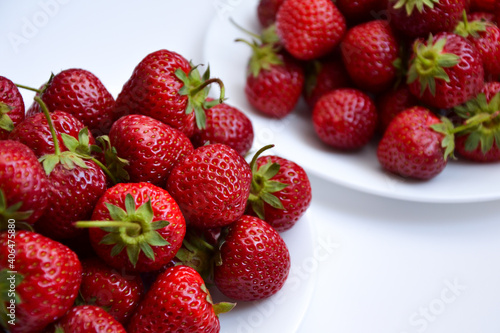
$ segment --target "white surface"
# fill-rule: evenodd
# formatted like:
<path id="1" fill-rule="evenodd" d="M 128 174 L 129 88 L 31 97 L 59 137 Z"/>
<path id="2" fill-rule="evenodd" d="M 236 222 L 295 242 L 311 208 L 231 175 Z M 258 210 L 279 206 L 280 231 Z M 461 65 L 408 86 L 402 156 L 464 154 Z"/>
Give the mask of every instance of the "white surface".
<path id="1" fill-rule="evenodd" d="M 322 143 L 317 137 L 312 124 L 310 112 L 304 103 L 299 105 L 298 109 L 284 119 L 278 120 L 263 116 L 248 103 L 244 94 L 246 66 L 252 50 L 246 44 L 233 42 L 237 38 L 251 39 L 248 35 L 238 29 L 229 20 L 218 17 L 214 18 L 208 31 L 204 49 L 204 60 L 210 62 L 213 75 L 221 77 L 227 86 L 228 103 L 245 110 L 257 127 L 256 143 L 262 145 L 274 142 L 276 152 L 285 157 L 292 159 L 300 159 L 302 166 L 310 172 L 336 183 L 366 192 L 393 198 L 422 202 L 473 202 L 500 199 L 500 163 L 483 165 L 459 161 L 451 161 L 442 173 L 432 180 L 425 182 L 414 181 L 387 173 L 382 170 L 376 156 L 376 142 L 358 152 L 340 152 Z M 255 11 L 257 0 L 244 1 L 228 14 L 240 25 L 253 32 L 258 32 L 260 28 Z"/>
<path id="2" fill-rule="evenodd" d="M 284 235 L 289 242 L 298 243 L 303 232 L 307 235 L 304 245 L 291 247 L 296 269 L 288 284 L 290 299 L 286 298 L 278 305 L 280 298 L 270 299 L 252 307 L 243 307 L 231 314 L 221 315 L 223 332 L 350 333 L 477 333 L 500 333 L 500 226 L 499 201 L 476 203 L 435 204 L 395 200 L 356 191 L 325 180 L 311 173 L 313 200 L 304 228 Z M 245 0 L 222 0 L 146 1 L 144 5 L 130 1 L 67 1 L 49 21 L 15 53 L 8 38 L 10 32 L 20 34 L 25 19 L 31 20 L 42 8 L 39 1 L 11 1 L 0 2 L 0 74 L 35 87 L 47 79 L 48 72 L 78 66 L 94 71 L 115 96 L 137 63 L 149 52 L 162 48 L 177 50 L 197 63 L 202 62 L 203 40 L 212 21 L 222 19 L 246 6 Z M 262 132 L 280 140 L 283 131 L 291 125 L 285 121 L 266 128 L 256 127 L 258 144 L 268 143 Z M 239 51 L 229 46 L 216 52 L 217 59 L 209 59 L 214 73 L 220 70 L 215 62 L 221 56 L 226 65 L 240 61 Z M 280 309 L 295 309 L 293 290 L 296 286 L 312 298 L 305 313 L 299 304 L 300 311 L 284 314 Z M 297 146 L 294 160 L 301 164 L 308 162 L 307 152 Z M 242 86 L 228 85 L 228 96 L 231 103 Z M 499 188 L 494 183 L 497 177 L 487 180 L 488 187 Z M 456 174 L 457 182 L 468 178 L 462 174 Z M 388 186 L 400 186 L 397 181 L 388 180 Z M 451 291 L 449 284 L 458 284 L 458 289 Z M 236 45 L 244 51 L 245 45 Z M 428 309 L 427 318 L 422 315 Z"/>

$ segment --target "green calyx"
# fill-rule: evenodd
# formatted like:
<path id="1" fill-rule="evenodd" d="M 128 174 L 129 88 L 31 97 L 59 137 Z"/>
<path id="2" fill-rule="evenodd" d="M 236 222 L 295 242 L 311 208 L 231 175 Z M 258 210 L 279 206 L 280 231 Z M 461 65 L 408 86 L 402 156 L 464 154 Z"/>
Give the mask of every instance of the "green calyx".
<path id="1" fill-rule="evenodd" d="M 435 131 L 444 135 L 444 137 L 441 143 L 442 148 L 445 150 L 444 155 L 444 159 L 446 160 L 450 157 L 454 159 L 455 158 L 454 154 L 455 146 L 455 134 L 456 132 L 453 124 L 447 117 L 441 117 L 441 123 L 431 125 L 431 128 Z"/>
<path id="2" fill-rule="evenodd" d="M 105 165 L 104 166 L 98 163 L 115 184 L 122 182 L 126 182 L 130 180 L 130 177 L 128 173 L 125 168 L 129 163 L 129 161 L 118 156 L 117 150 L 111 143 L 109 136 L 104 135 L 97 138 L 97 145 L 90 146 L 90 153 L 104 154 Z"/>
<path id="3" fill-rule="evenodd" d="M 3 268 L 0 272 L 0 325 L 8 330 L 8 323 L 15 322 L 16 317 L 9 315 L 11 313 L 9 309 L 10 308 L 19 306 L 22 302 L 17 292 L 16 293 L 17 288 L 23 280 L 23 276 L 20 274 Z"/>
<path id="4" fill-rule="evenodd" d="M 222 302 L 214 304 L 213 302 L 209 291 L 205 284 L 202 284 L 200 287 L 203 292 L 207 295 L 206 297 L 206 301 L 212 305 L 215 315 L 218 316 L 222 313 L 226 313 L 232 310 L 236 305 L 236 303 L 226 302 Z"/>
<path id="5" fill-rule="evenodd" d="M 14 129 L 14 124 L 12 120 L 9 116 L 8 113 L 14 109 L 13 107 L 5 103 L 1 102 L 0 103 L 0 128 L 10 132 Z"/>
<path id="6" fill-rule="evenodd" d="M 464 9 L 463 14 L 463 20 L 457 24 L 456 29 L 455 27 L 454 33 L 466 38 L 470 36 L 474 38 L 480 38 L 479 32 L 485 32 L 488 25 L 486 21 L 475 20 L 471 22 L 468 22 L 467 15 L 466 11 Z"/>
<path id="7" fill-rule="evenodd" d="M 250 194 L 248 201 L 254 211 L 260 219 L 265 219 L 264 203 L 268 204 L 274 208 L 279 209 L 284 209 L 284 207 L 280 200 L 273 193 L 280 191 L 287 187 L 289 185 L 283 183 L 271 180 L 280 170 L 280 164 L 269 162 L 259 168 L 257 168 L 256 162 L 259 156 L 266 150 L 275 146 L 273 145 L 268 145 L 259 150 L 254 156 L 250 164 L 253 176 L 252 178 Z"/>
<path id="8" fill-rule="evenodd" d="M 453 54 L 444 52 L 444 47 L 446 43 L 446 38 L 440 38 L 435 42 L 432 35 L 430 35 L 426 45 L 419 41 L 414 44 L 414 57 L 411 62 L 407 78 L 407 83 L 410 84 L 414 82 L 418 79 L 420 81 L 421 87 L 420 91 L 421 95 L 428 89 L 434 97 L 435 96 L 436 90 L 436 79 L 443 80 L 449 83 L 450 79 L 449 76 L 444 69 L 452 67 L 456 65 L 460 62 L 460 56 Z"/>
<path id="9" fill-rule="evenodd" d="M 426 6 L 430 9 L 433 9 L 435 4 L 439 4 L 439 0 L 397 0 L 397 1 L 392 8 L 399 9 L 404 7 L 408 16 L 410 16 L 415 8 L 421 13 L 422 13 Z"/>
<path id="10" fill-rule="evenodd" d="M 100 244 L 109 245 L 114 245 L 111 251 L 111 256 L 115 256 L 125 250 L 130 261 L 135 268 L 142 250 L 146 257 L 154 261 L 155 257 L 152 246 L 157 247 L 165 246 L 170 244 L 160 235 L 157 230 L 165 228 L 170 222 L 162 220 L 153 222 L 154 215 L 152 207 L 151 199 L 136 209 L 135 201 L 132 195 L 128 193 L 125 199 L 125 204 L 126 210 L 112 204 L 106 203 L 112 221 L 82 221 L 74 223 L 76 227 L 87 228 L 92 228 L 97 227 L 109 233 L 101 239 Z"/>
<path id="11" fill-rule="evenodd" d="M 188 229 L 183 241 L 182 247 L 178 251 L 176 254 L 176 259 L 179 260 L 179 265 L 183 265 L 188 266 L 196 270 L 202 277 L 205 281 L 209 281 L 213 280 L 213 275 L 214 257 L 216 253 L 215 247 L 208 243 L 202 235 L 192 230 Z"/>
<path id="12" fill-rule="evenodd" d="M 188 104 L 185 112 L 188 114 L 195 112 L 196 123 L 198 128 L 202 129 L 206 128 L 206 117 L 205 110 L 210 108 L 220 103 L 223 103 L 225 96 L 225 88 L 223 82 L 218 78 L 210 78 L 210 70 L 209 65 L 202 77 L 197 68 L 199 66 L 193 66 L 188 74 L 179 68 L 175 72 L 176 77 L 183 82 L 183 87 L 179 90 L 179 94 L 188 97 Z M 218 100 L 206 101 L 209 93 L 209 88 L 212 83 L 218 84 L 220 89 L 220 95 Z"/>
<path id="13" fill-rule="evenodd" d="M 19 211 L 23 203 L 22 202 L 18 202 L 7 207 L 7 203 L 5 195 L 2 189 L 0 189 L 0 230 L 7 230 L 8 226 L 9 220 L 13 220 L 16 221 L 16 226 L 18 226 L 20 222 L 27 220 L 31 216 L 33 212 L 32 210 L 26 211 Z"/>

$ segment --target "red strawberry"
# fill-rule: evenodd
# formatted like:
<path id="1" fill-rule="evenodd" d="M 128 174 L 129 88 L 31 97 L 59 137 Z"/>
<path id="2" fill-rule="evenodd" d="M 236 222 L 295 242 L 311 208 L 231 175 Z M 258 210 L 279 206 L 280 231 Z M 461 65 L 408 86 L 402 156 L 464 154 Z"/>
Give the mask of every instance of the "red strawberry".
<path id="1" fill-rule="evenodd" d="M 55 333 L 61 332 L 62 333 L 106 333 L 110 332 L 117 333 L 127 333 L 122 325 L 103 309 L 97 306 L 89 305 L 80 305 L 71 308 L 57 323 L 55 326 Z"/>
<path id="2" fill-rule="evenodd" d="M 335 3 L 338 8 L 345 17 L 349 23 L 357 23 L 374 19 L 376 19 L 381 16 L 382 12 L 386 10 L 387 6 L 387 0 L 360 0 L 356 1 L 348 0 L 337 0 Z"/>
<path id="3" fill-rule="evenodd" d="M 267 27 L 275 23 L 277 13 L 284 0 L 260 0 L 257 7 L 257 16 L 261 25 L 264 27 Z"/>
<path id="4" fill-rule="evenodd" d="M 309 1 L 295 0 L 287 0 L 281 6 L 277 14 L 276 21 L 277 32 L 286 50 L 297 59 L 306 60 L 316 59 L 330 52 L 338 45 L 346 30 L 346 20 L 331 0 L 313 0 Z"/>
<path id="5" fill-rule="evenodd" d="M 148 183 L 121 183 L 107 190 L 99 200 L 92 215 L 92 222 L 85 223 L 79 222 L 77 226 L 90 227 L 89 232 L 92 245 L 97 255 L 110 266 L 119 270 L 124 269 L 129 272 L 143 272 L 159 270 L 173 258 L 180 247 L 186 231 L 186 226 L 184 218 L 177 204 L 167 191 Z"/>
<path id="6" fill-rule="evenodd" d="M 295 107 L 302 93 L 304 82 L 304 71 L 297 61 L 283 52 L 278 52 L 278 47 L 274 44 L 261 44 L 254 42 L 253 44 L 247 43 L 253 48 L 253 53 L 250 59 L 248 66 L 245 88 L 245 95 L 250 104 L 258 110 L 266 115 L 277 118 L 282 118 L 289 114 Z"/>
<path id="7" fill-rule="evenodd" d="M 0 140 L 5 140 L 16 125 L 23 121 L 25 117 L 25 105 L 22 96 L 14 83 L 10 80 L 0 75 Z"/>
<path id="8" fill-rule="evenodd" d="M 123 324 L 127 323 L 141 299 L 144 292 L 144 287 L 140 276 L 127 274 L 124 270 L 118 271 L 110 267 L 96 257 L 82 261 L 83 272 L 80 290 L 80 295 L 86 303 L 96 305 L 104 308 L 119 322 Z"/>
<path id="9" fill-rule="evenodd" d="M 455 108 L 455 112 L 464 119 L 464 124 L 455 129 L 457 133 L 456 142 L 456 151 L 463 157 L 469 160 L 480 162 L 493 162 L 500 161 L 500 82 L 492 82 L 486 84 L 480 94 L 475 98 L 462 105 Z"/>
<path id="10" fill-rule="evenodd" d="M 27 118 L 14 129 L 9 136 L 9 139 L 18 141 L 26 145 L 33 150 L 37 157 L 54 153 L 54 143 L 46 117 L 42 112 Z M 50 113 L 50 117 L 52 121 L 54 129 L 56 133 L 61 151 L 66 151 L 67 149 L 64 144 L 61 134 L 64 133 L 78 139 L 79 133 L 85 126 L 76 118 L 71 114 L 61 111 L 55 111 Z M 95 143 L 94 137 L 89 132 L 87 146 Z"/>
<path id="11" fill-rule="evenodd" d="M 222 103 L 212 107 L 206 111 L 207 120 L 205 129 L 200 129 L 196 128 L 194 134 L 191 138 L 193 145 L 197 147 L 212 143 L 218 143 L 225 144 L 236 150 L 241 156 L 245 156 L 252 146 L 254 135 L 253 127 L 249 118 L 242 112 L 238 109 L 225 103 Z"/>
<path id="12" fill-rule="evenodd" d="M 430 179 L 436 176 L 444 169 L 447 164 L 446 158 L 451 152 L 442 147 L 442 142 L 445 136 L 431 128 L 432 125 L 441 123 L 438 117 L 426 108 L 417 106 L 403 111 L 396 116 L 389 125 L 378 145 L 377 154 L 378 159 L 383 168 L 390 172 L 406 177 L 425 180 Z"/>
<path id="13" fill-rule="evenodd" d="M 411 38 L 418 37 L 426 37 L 430 34 L 435 34 L 445 31 L 452 31 L 462 16 L 462 12 L 466 9 L 467 4 L 467 0 L 389 0 L 388 9 L 388 15 L 391 19 L 391 23 L 396 29 Z"/>
<path id="14" fill-rule="evenodd" d="M 464 13 L 464 20 L 457 25 L 455 32 L 456 33 L 468 39 L 475 47 L 478 50 L 482 60 L 486 77 L 497 78 L 500 76 L 500 28 L 492 23 L 490 23 L 478 20 L 469 21 Z"/>
<path id="15" fill-rule="evenodd" d="M 127 329 L 128 333 L 140 333 L 167 332 L 171 333 L 192 332 L 216 333 L 220 331 L 219 314 L 230 310 L 234 305 L 226 303 L 213 304 L 210 294 L 201 276 L 192 268 L 182 265 L 169 268 L 159 275 L 134 314 Z"/>
<path id="16" fill-rule="evenodd" d="M 356 89 L 345 88 L 334 90 L 322 96 L 316 104 L 313 111 L 313 123 L 315 131 L 320 139 L 327 144 L 339 149 L 347 150 L 358 149 L 366 145 L 374 135 L 377 124 L 378 115 L 374 104 L 369 96 Z"/>
<path id="17" fill-rule="evenodd" d="M 500 25 L 500 2 L 497 1 L 495 5 L 495 12 L 496 22 L 499 27 Z"/>
<path id="18" fill-rule="evenodd" d="M 115 119 L 128 114 L 142 114 L 156 119 L 182 132 L 189 137 L 193 134 L 195 123 L 195 113 L 198 127 L 204 128 L 204 107 L 208 108 L 205 102 L 209 90 L 207 85 L 219 79 L 209 79 L 209 70 L 201 77 L 196 67 L 192 67 L 188 61 L 180 54 L 166 50 L 159 50 L 146 56 L 136 67 L 132 75 L 123 87 L 116 101 Z"/>
<path id="19" fill-rule="evenodd" d="M 393 83 L 396 78 L 397 70 L 393 64 L 399 55 L 399 44 L 394 35 L 387 21 L 381 20 L 377 20 L 361 24 L 349 29 L 341 43 L 342 59 L 351 78 L 356 85 L 362 89 L 374 92 L 380 92 L 388 89 Z"/>
<path id="20" fill-rule="evenodd" d="M 474 21 L 478 21 L 489 22 L 495 24 L 495 16 L 494 12 L 474 12 L 470 13 L 467 13 L 467 19 L 469 22 Z"/>
<path id="21" fill-rule="evenodd" d="M 251 192 L 249 199 L 251 210 L 259 217 L 268 223 L 279 232 L 285 231 L 294 226 L 310 205 L 312 196 L 309 178 L 303 168 L 294 162 L 287 159 L 276 156 L 261 156 L 251 163 L 253 171 L 253 176 Z"/>
<path id="22" fill-rule="evenodd" d="M 473 0 L 471 1 L 470 10 L 473 11 L 480 11 L 491 12 L 495 10 L 495 0 Z"/>
<path id="23" fill-rule="evenodd" d="M 64 70 L 52 77 L 42 90 L 40 95 L 50 111 L 58 110 L 70 113 L 87 126 L 93 135 L 97 136 L 108 133 L 112 123 L 112 113 L 114 106 L 114 99 L 113 97 L 98 78 L 92 73 L 86 70 L 73 68 Z M 41 112 L 42 111 L 38 108 L 30 112 Z"/>
<path id="24" fill-rule="evenodd" d="M 379 115 L 379 127 L 382 134 L 395 116 L 406 109 L 413 107 L 418 105 L 418 100 L 410 91 L 407 85 L 403 84 L 396 89 L 391 89 L 387 91 L 380 95 L 377 101 L 377 108 Z"/>
<path id="25" fill-rule="evenodd" d="M 184 215 L 192 226 L 203 228 L 211 228 L 223 226 L 232 223 L 241 217 L 244 212 L 250 189 L 250 184 L 252 176 L 250 166 L 234 149 L 222 144 L 211 144 L 197 148 L 191 154 L 175 165 L 167 182 L 167 189 L 182 209 Z"/>
<path id="26" fill-rule="evenodd" d="M 412 93 L 425 103 L 436 108 L 450 108 L 463 103 L 476 95 L 481 89 L 484 83 L 484 70 L 480 54 L 472 44 L 465 38 L 452 33 L 440 33 L 424 42 L 419 40 L 415 42 L 407 76 L 407 82 Z"/>
<path id="27" fill-rule="evenodd" d="M 28 147 L 18 142 L 7 140 L 0 140 L 0 229 L 5 230 L 9 219 L 13 219 L 19 222 L 24 221 L 30 224 L 35 223 L 44 211 L 47 205 L 47 197 L 48 185 L 47 178 L 43 169 L 35 155 Z"/>
<path id="28" fill-rule="evenodd" d="M 320 60 L 311 61 L 306 69 L 306 77 L 304 91 L 304 96 L 308 106 L 312 109 L 321 96 L 335 89 L 345 88 L 351 85 L 350 79 L 344 65 L 341 60 L 334 58 L 336 59 Z"/>
<path id="29" fill-rule="evenodd" d="M 290 257 L 288 249 L 284 241 L 276 230 L 267 223 L 256 217 L 245 215 L 222 232 L 225 235 L 220 248 L 220 261 L 215 267 L 215 283 L 218 289 L 226 296 L 236 300 L 249 301 L 264 299 L 278 292 L 283 286 L 288 276 L 290 269 Z"/>
<path id="30" fill-rule="evenodd" d="M 127 160 L 129 164 L 124 167 L 130 177 L 130 182 L 150 182 L 156 185 L 160 186 L 164 185 L 172 168 L 176 162 L 184 156 L 189 154 L 193 151 L 193 147 L 189 139 L 181 132 L 157 120 L 147 116 L 141 115 L 129 115 L 121 118 L 114 123 L 111 129 L 109 136 L 111 144 L 116 149 L 118 156 Z"/>
<path id="31" fill-rule="evenodd" d="M 63 245 L 39 234 L 27 231 L 20 231 L 14 233 L 8 232 L 0 232 L 0 272 L 2 284 L 8 281 L 15 284 L 15 315 L 6 317 L 1 313 L 2 319 L 16 324 L 7 327 L 11 333 L 28 333 L 39 332 L 52 322 L 63 316 L 72 305 L 77 295 L 81 279 L 82 268 L 76 254 Z M 11 301 L 14 297 L 2 292 L 2 304 L 7 311 Z M 10 259 L 9 254 L 15 250 L 15 260 Z"/>

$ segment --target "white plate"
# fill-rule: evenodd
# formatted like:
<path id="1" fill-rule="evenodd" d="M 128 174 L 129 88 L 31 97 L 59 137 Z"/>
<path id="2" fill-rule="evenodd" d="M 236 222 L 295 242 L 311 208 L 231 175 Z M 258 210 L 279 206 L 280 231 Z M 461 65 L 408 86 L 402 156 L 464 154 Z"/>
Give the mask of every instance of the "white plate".
<path id="1" fill-rule="evenodd" d="M 139 61 L 151 52 L 164 48 L 177 52 L 196 63 L 200 61 L 202 41 L 211 17 L 208 12 L 220 13 L 213 3 L 202 0 L 168 1 L 151 0 L 146 2 L 115 0 L 88 3 L 80 1 L 54 0 L 47 1 L 32 0 L 4 2 L 0 6 L 0 31 L 5 38 L 0 39 L 0 75 L 8 77 L 15 82 L 37 87 L 48 79 L 51 72 L 57 73 L 64 69 L 75 67 L 87 69 L 97 75 L 115 98 Z M 294 228 L 282 234 L 290 250 L 292 262 L 291 276 L 280 293 L 264 301 L 252 303 L 240 302 L 234 310 L 221 316 L 222 332 L 232 333 L 241 332 L 271 333 L 280 330 L 284 332 L 296 332 L 308 308 L 316 280 L 316 271 L 307 265 L 315 260 L 312 221 L 305 215 Z M 22 90 L 27 108 L 31 104 L 34 93 Z M 189 16 L 191 23 L 187 25 L 185 19 Z"/>
<path id="2" fill-rule="evenodd" d="M 338 152 L 321 143 L 314 131 L 308 109 L 302 104 L 292 114 L 281 120 L 270 119 L 261 115 L 247 102 L 244 92 L 246 67 L 251 51 L 246 44 L 233 42 L 237 38 L 251 38 L 230 23 L 229 17 L 233 18 L 238 24 L 251 31 L 258 32 L 260 28 L 256 14 L 257 0 L 231 1 L 232 5 L 220 11 L 220 15 L 214 18 L 206 36 L 204 47 L 204 60 L 210 64 L 212 76 L 220 76 L 226 87 L 227 103 L 238 107 L 250 117 L 254 124 L 256 135 L 255 148 L 271 143 L 275 143 L 275 152 L 298 163 L 308 171 L 316 174 L 327 180 L 355 189 L 378 195 L 411 201 L 449 203 L 486 201 L 500 198 L 500 163 L 483 165 L 464 162 L 451 161 L 442 173 L 430 181 L 422 182 L 414 181 L 385 173 L 381 168 L 376 157 L 376 144 L 374 143 L 357 152 L 349 153 Z"/>

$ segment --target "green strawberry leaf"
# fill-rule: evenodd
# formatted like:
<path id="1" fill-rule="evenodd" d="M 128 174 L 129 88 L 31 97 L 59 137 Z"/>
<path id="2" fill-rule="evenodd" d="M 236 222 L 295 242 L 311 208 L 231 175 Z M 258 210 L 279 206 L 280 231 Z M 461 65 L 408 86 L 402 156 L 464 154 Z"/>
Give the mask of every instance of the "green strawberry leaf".
<path id="1" fill-rule="evenodd" d="M 91 145 L 91 152 L 95 152 L 100 154 L 104 152 L 105 165 L 111 174 L 116 178 L 117 182 L 126 182 L 130 180 L 130 177 L 128 173 L 125 168 L 129 163 L 127 160 L 119 157 L 115 147 L 112 146 L 110 140 L 108 136 L 101 136 L 97 138 L 98 145 Z"/>
<path id="2" fill-rule="evenodd" d="M 9 117 L 8 113 L 14 109 L 13 107 L 4 103 L 0 101 L 0 128 L 10 132 L 14 129 L 14 124 L 11 118 Z"/>
<path id="3" fill-rule="evenodd" d="M 428 7 L 429 9 L 433 9 L 435 3 L 439 3 L 439 0 L 399 0 L 392 6 L 396 9 L 400 9 L 404 7 L 406 11 L 408 17 L 411 16 L 415 8 L 421 13 L 424 9 L 424 6 Z"/>
<path id="4" fill-rule="evenodd" d="M 8 226 L 8 220 L 14 220 L 18 223 L 25 221 L 33 214 L 33 210 L 24 211 L 20 211 L 22 206 L 23 202 L 18 202 L 11 205 L 7 207 L 7 200 L 5 194 L 0 187 L 0 230 L 6 230 Z"/>

